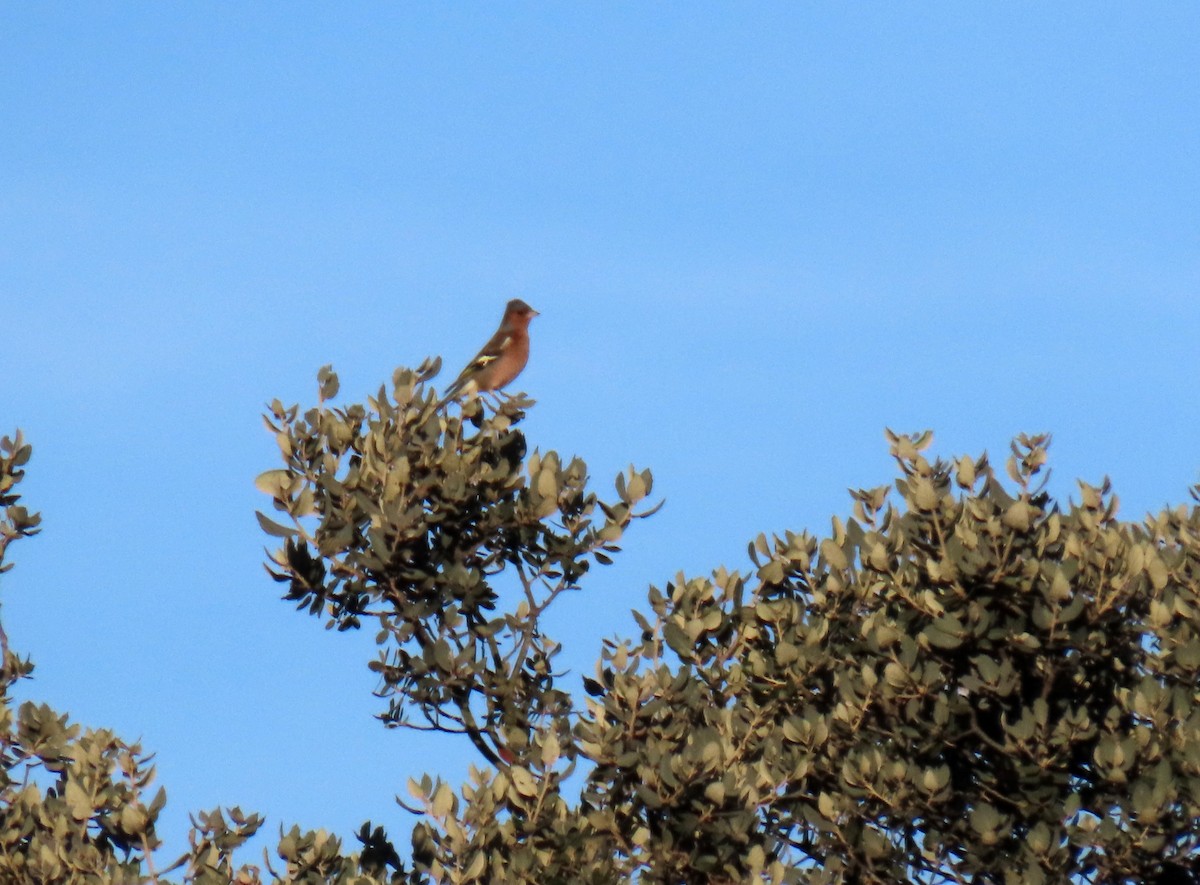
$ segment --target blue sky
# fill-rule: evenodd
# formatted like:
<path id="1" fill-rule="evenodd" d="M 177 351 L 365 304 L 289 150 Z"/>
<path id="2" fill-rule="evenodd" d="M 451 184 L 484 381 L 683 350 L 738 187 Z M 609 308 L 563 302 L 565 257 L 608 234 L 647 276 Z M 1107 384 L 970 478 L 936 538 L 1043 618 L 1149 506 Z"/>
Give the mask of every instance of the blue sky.
<path id="1" fill-rule="evenodd" d="M 554 613 L 551 626 L 577 676 L 589 673 L 602 637 L 629 633 L 648 584 L 745 563 L 745 543 L 760 531 L 826 530 L 830 515 L 848 512 L 847 488 L 879 485 L 893 476 L 882 431 L 934 428 L 936 453 L 1003 453 L 1016 432 L 1052 431 L 1055 491 L 1070 495 L 1073 478 L 1113 478 L 1127 518 L 1181 500 L 1200 478 L 1200 310 L 1200 7 L 1187 3 L 605 4 L 0 4 L 0 434 L 21 426 L 36 448 L 24 491 L 46 520 L 43 535 L 12 548 L 17 567 L 0 581 L 0 600 L 10 641 L 39 664 L 24 694 L 145 743 L 170 794 L 163 834 L 179 848 L 189 811 L 230 803 L 267 813 L 270 823 L 351 831 L 369 817 L 405 841 L 412 820 L 391 801 L 409 776 L 432 770 L 460 783 L 472 758 L 465 742 L 383 730 L 372 718 L 371 637 L 330 634 L 291 611 L 263 571 L 253 478 L 278 457 L 257 416 L 270 398 L 312 403 L 318 366 L 334 363 L 346 398 L 362 399 L 399 366 L 441 353 L 452 372 L 474 354 L 514 295 L 537 306 L 531 364 L 517 385 L 540 402 L 524 426 L 533 446 L 585 457 L 600 488 L 630 461 L 653 469 L 666 509 L 627 535 L 626 554 Z"/>

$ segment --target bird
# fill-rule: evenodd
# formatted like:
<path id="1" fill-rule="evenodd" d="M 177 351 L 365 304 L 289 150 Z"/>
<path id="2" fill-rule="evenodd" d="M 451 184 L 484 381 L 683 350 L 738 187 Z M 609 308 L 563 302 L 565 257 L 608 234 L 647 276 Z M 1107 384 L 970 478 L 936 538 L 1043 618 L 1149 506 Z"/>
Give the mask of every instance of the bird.
<path id="1" fill-rule="evenodd" d="M 507 304 L 499 327 L 477 355 L 466 366 L 447 390 L 443 404 L 471 387 L 477 393 L 499 390 L 511 382 L 521 373 L 528 361 L 530 343 L 528 331 L 529 323 L 539 313 L 521 299 L 512 299 Z"/>

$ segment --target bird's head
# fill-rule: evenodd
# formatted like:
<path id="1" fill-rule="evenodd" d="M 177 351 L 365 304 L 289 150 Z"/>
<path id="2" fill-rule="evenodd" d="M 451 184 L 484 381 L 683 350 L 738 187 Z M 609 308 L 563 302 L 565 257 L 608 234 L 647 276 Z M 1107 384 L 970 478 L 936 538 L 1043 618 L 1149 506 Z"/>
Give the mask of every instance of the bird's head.
<path id="1" fill-rule="evenodd" d="M 512 325 L 527 326 L 531 319 L 540 313 L 534 309 L 521 299 L 513 299 L 508 302 L 505 312 L 504 319 L 506 325 Z"/>

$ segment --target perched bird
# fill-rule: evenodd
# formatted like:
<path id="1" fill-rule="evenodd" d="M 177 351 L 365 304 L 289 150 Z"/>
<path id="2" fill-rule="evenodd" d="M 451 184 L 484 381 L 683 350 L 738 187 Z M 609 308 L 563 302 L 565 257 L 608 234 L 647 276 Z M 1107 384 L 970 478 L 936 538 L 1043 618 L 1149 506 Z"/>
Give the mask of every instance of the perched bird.
<path id="1" fill-rule="evenodd" d="M 479 393 L 498 390 L 513 381 L 524 368 L 528 360 L 530 344 L 528 330 L 529 322 L 539 313 L 521 299 L 513 299 L 508 302 L 500 326 L 474 359 L 466 366 L 447 390 L 443 403 L 470 388 Z"/>

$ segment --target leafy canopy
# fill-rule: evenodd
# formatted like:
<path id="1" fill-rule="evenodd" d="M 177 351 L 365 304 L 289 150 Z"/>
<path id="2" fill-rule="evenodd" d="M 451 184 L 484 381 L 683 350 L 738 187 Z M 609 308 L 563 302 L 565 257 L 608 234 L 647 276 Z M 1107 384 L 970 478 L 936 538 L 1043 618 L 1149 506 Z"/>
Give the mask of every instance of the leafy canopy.
<path id="1" fill-rule="evenodd" d="M 750 543 L 750 568 L 676 579 L 650 591 L 633 637 L 605 641 L 595 671 L 579 683 L 554 668 L 560 646 L 543 629 L 545 611 L 613 556 L 652 490 L 649 471 L 627 470 L 607 500 L 591 490 L 583 461 L 529 450 L 519 423 L 532 403 L 522 397 L 439 406 L 431 362 L 396 376 L 364 404 L 336 405 L 338 377 L 322 369 L 315 407 L 271 405 L 266 420 L 283 462 L 257 479 L 273 503 L 259 523 L 279 543 L 266 564 L 288 601 L 333 629 L 373 629 L 383 723 L 466 736 L 480 757 L 460 789 L 429 776 L 409 783 L 404 804 L 419 815 L 405 850 L 367 823 L 353 852 L 323 832 L 283 831 L 274 856 L 258 865 L 233 860 L 262 820 L 234 809 L 197 816 L 188 852 L 161 874 L 151 866 L 163 793 L 148 794 L 154 770 L 139 748 L 28 703 L 13 713 L 8 689 L 31 668 L 5 647 L 0 881 L 184 881 L 201 882 L 490 882 L 1103 883 L 1196 881 L 1200 823 L 1200 507 L 1176 507 L 1136 523 L 1120 521 L 1110 487 L 1080 484 L 1080 501 L 1054 502 L 1045 490 L 1048 437 L 1023 436 L 1014 441 L 1005 483 L 985 457 L 929 461 L 929 434 L 888 436 L 899 474 L 893 487 L 853 491 L 853 513 L 822 538 L 790 532 Z M 11 491 L 30 453 L 19 436 L 0 447 L 0 551 L 38 526 Z"/>

